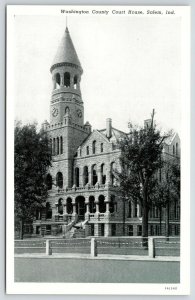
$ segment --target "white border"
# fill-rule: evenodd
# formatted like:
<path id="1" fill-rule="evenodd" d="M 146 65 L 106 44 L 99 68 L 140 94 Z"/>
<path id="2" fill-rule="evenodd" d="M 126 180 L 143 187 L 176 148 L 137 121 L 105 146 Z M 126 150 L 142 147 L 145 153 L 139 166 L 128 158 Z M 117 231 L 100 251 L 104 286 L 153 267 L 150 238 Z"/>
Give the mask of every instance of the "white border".
<path id="1" fill-rule="evenodd" d="M 13 169 L 14 165 L 13 156 L 14 137 L 13 133 L 14 125 L 14 115 L 12 98 L 14 100 L 13 89 L 13 55 L 13 40 L 14 36 L 13 31 L 13 20 L 14 14 L 37 15 L 58 15 L 61 9 L 67 9 L 76 8 L 73 6 L 63 6 L 7 6 L 7 84 L 7 116 L 7 184 L 6 188 L 7 196 L 7 214 L 6 218 L 7 236 L 7 255 L 6 259 L 7 279 L 7 293 L 14 294 L 103 294 L 122 295 L 131 294 L 147 295 L 145 294 L 156 295 L 184 295 L 189 294 L 190 274 L 190 228 L 189 224 L 190 206 L 190 117 L 190 7 L 185 6 L 179 7 L 180 6 L 168 7 L 175 10 L 178 16 L 182 17 L 182 46 L 182 129 L 181 140 L 182 158 L 181 162 L 182 168 L 182 192 L 181 227 L 181 284 L 173 285 L 178 287 L 176 291 L 165 290 L 165 286 L 170 286 L 166 284 L 112 284 L 54 283 L 14 283 L 14 226 L 13 222 L 14 220 L 13 199 L 14 195 L 13 184 Z M 142 9 L 146 10 L 147 6 L 131 6 L 130 9 Z M 105 8 L 111 10 L 115 6 L 101 6 L 101 10 Z M 158 8 L 163 10 L 167 7 L 158 6 Z M 77 9 L 83 9 L 83 6 L 76 6 Z M 85 8 L 91 9 L 96 7 L 85 6 Z M 150 6 L 150 9 L 155 9 L 155 6 Z M 124 5 L 120 10 L 124 9 Z M 118 10 L 121 7 L 117 6 Z"/>

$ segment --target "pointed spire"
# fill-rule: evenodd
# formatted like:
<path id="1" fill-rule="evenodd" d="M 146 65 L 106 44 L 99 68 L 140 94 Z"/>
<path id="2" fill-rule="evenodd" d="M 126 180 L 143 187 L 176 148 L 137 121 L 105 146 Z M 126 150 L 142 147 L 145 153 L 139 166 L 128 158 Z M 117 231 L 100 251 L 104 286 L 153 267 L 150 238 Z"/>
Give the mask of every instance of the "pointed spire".
<path id="1" fill-rule="evenodd" d="M 52 71 L 55 67 L 56 65 L 66 63 L 70 63 L 76 65 L 82 69 L 80 62 L 75 49 L 67 26 L 66 27 L 66 28 L 60 44 L 59 46 L 50 70 Z"/>

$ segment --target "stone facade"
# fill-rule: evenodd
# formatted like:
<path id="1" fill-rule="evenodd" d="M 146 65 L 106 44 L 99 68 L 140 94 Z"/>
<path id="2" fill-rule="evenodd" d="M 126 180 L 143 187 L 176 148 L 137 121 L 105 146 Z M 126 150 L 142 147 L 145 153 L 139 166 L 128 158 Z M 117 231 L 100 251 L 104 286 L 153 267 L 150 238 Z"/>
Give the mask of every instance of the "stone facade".
<path id="1" fill-rule="evenodd" d="M 50 70 L 53 82 L 53 88 L 50 105 L 50 123 L 44 122 L 43 127 L 49 136 L 52 150 L 52 167 L 48 170 L 47 181 L 49 193 L 45 210 L 36 213 L 36 218 L 33 223 L 34 233 L 39 234 L 65 235 L 67 228 L 72 228 L 71 224 L 77 227 L 83 227 L 85 231 L 85 236 L 119 236 L 123 235 L 125 230 L 125 235 L 141 235 L 141 209 L 139 204 L 128 202 L 124 204 L 120 196 L 114 174 L 114 169 L 120 169 L 119 159 L 120 151 L 117 146 L 118 140 L 126 134 L 112 127 L 112 120 L 107 118 L 105 129 L 92 131 L 89 122 L 84 123 L 84 104 L 82 98 L 80 84 L 83 71 L 69 34 L 67 27 Z M 154 235 L 159 235 L 159 215 L 156 208 L 151 211 L 149 223 L 149 234 Z M 173 140 L 166 144 L 164 153 L 169 154 L 170 150 L 174 156 L 178 150 L 179 137 L 175 136 Z M 177 219 L 170 226 L 179 226 L 179 215 Z M 179 229 L 174 227 L 173 234 L 179 233 Z M 164 221 L 162 221 L 162 235 L 164 231 Z M 172 149 L 175 142 L 175 150 Z"/>

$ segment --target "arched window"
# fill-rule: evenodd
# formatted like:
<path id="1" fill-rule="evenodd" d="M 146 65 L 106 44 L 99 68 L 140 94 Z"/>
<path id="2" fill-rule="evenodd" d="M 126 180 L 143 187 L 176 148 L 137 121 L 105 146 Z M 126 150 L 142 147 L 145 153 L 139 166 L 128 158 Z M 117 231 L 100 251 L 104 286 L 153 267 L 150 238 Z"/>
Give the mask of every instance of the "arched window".
<path id="1" fill-rule="evenodd" d="M 93 141 L 92 146 L 92 153 L 95 154 L 96 152 L 96 141 Z"/>
<path id="2" fill-rule="evenodd" d="M 85 166 L 83 171 L 84 181 L 84 185 L 86 185 L 88 183 L 89 179 L 88 167 L 86 166 Z"/>
<path id="3" fill-rule="evenodd" d="M 173 155 L 175 155 L 175 146 L 173 144 Z"/>
<path id="4" fill-rule="evenodd" d="M 63 154 L 63 137 L 61 135 L 60 140 L 60 154 Z"/>
<path id="5" fill-rule="evenodd" d="M 92 168 L 92 183 L 94 186 L 97 182 L 98 177 L 97 176 L 97 169 L 96 165 L 93 165 Z"/>
<path id="6" fill-rule="evenodd" d="M 56 155 L 56 139 L 54 137 L 53 142 L 53 155 Z"/>
<path id="7" fill-rule="evenodd" d="M 73 210 L 72 200 L 73 199 L 69 198 L 67 200 L 67 212 L 68 214 L 72 214 Z"/>
<path id="8" fill-rule="evenodd" d="M 70 73 L 66 72 L 64 75 L 64 83 L 65 87 L 70 87 Z"/>
<path id="9" fill-rule="evenodd" d="M 57 145 L 56 154 L 59 155 L 59 138 L 57 136 L 56 142 L 57 140 Z"/>
<path id="10" fill-rule="evenodd" d="M 78 78 L 76 74 L 74 77 L 74 89 L 76 89 L 77 88 Z"/>
<path id="11" fill-rule="evenodd" d="M 60 75 L 58 72 L 55 76 L 55 88 L 58 89 L 60 88 L 61 78 L 60 79 Z"/>
<path id="12" fill-rule="evenodd" d="M 86 149 L 86 155 L 89 155 L 89 146 L 87 146 Z"/>
<path id="13" fill-rule="evenodd" d="M 63 213 L 63 208 L 62 199 L 61 197 L 58 201 L 58 213 L 62 215 Z"/>
<path id="14" fill-rule="evenodd" d="M 89 209 L 90 213 L 95 213 L 96 211 L 95 199 L 94 196 L 90 196 L 89 199 Z"/>
<path id="15" fill-rule="evenodd" d="M 52 177 L 49 173 L 46 177 L 46 181 L 47 189 L 50 190 L 52 189 Z"/>
<path id="16" fill-rule="evenodd" d="M 100 147 L 100 151 L 103 152 L 103 143 L 101 143 Z"/>
<path id="17" fill-rule="evenodd" d="M 63 186 L 63 176 L 61 172 L 58 172 L 56 176 L 56 183 L 57 187 L 62 188 Z"/>
<path id="18" fill-rule="evenodd" d="M 52 210 L 49 202 L 47 202 L 46 205 L 46 219 L 51 219 L 52 217 Z"/>
<path id="19" fill-rule="evenodd" d="M 176 155 L 177 157 L 179 153 L 178 152 L 178 143 L 176 143 Z"/>
<path id="20" fill-rule="evenodd" d="M 105 197 L 102 195 L 100 195 L 99 198 L 99 212 L 101 213 L 105 213 L 106 212 L 106 208 Z"/>
<path id="21" fill-rule="evenodd" d="M 79 187 L 79 168 L 77 168 L 79 167 L 75 168 L 75 183 L 76 187 Z"/>
<path id="22" fill-rule="evenodd" d="M 105 166 L 103 163 L 101 166 L 101 183 L 104 184 L 106 183 L 106 177 L 105 170 Z"/>
<path id="23" fill-rule="evenodd" d="M 65 109 L 65 114 L 68 114 L 70 112 L 70 108 L 67 106 Z"/>

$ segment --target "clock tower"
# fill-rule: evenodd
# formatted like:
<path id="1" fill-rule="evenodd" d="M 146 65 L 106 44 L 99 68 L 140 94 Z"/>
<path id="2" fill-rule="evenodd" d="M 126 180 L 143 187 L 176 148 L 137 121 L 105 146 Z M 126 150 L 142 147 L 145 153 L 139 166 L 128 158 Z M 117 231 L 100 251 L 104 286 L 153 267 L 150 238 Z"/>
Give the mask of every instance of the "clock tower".
<path id="1" fill-rule="evenodd" d="M 64 118 L 67 113 L 71 116 L 73 122 L 82 126 L 84 123 L 83 112 L 84 114 L 83 104 L 80 87 L 81 76 L 83 72 L 82 68 L 73 44 L 69 32 L 67 27 L 64 34 L 55 57 L 50 70 L 52 75 L 53 87 L 50 109 L 50 122 L 54 125 L 64 121 Z"/>
<path id="2" fill-rule="evenodd" d="M 66 28 L 51 67 L 50 70 L 52 77 L 53 87 L 50 105 L 50 124 L 47 124 L 47 131 L 50 139 L 52 150 L 52 167 L 50 171 L 52 178 L 56 178 L 56 174 L 60 172 L 63 177 L 63 187 L 72 187 L 73 183 L 73 176 L 72 172 L 73 160 L 77 149 L 90 132 L 90 127 L 88 124 L 84 125 L 84 109 L 80 87 L 81 78 L 83 71 L 78 57 L 72 41 L 70 35 L 68 28 Z"/>

